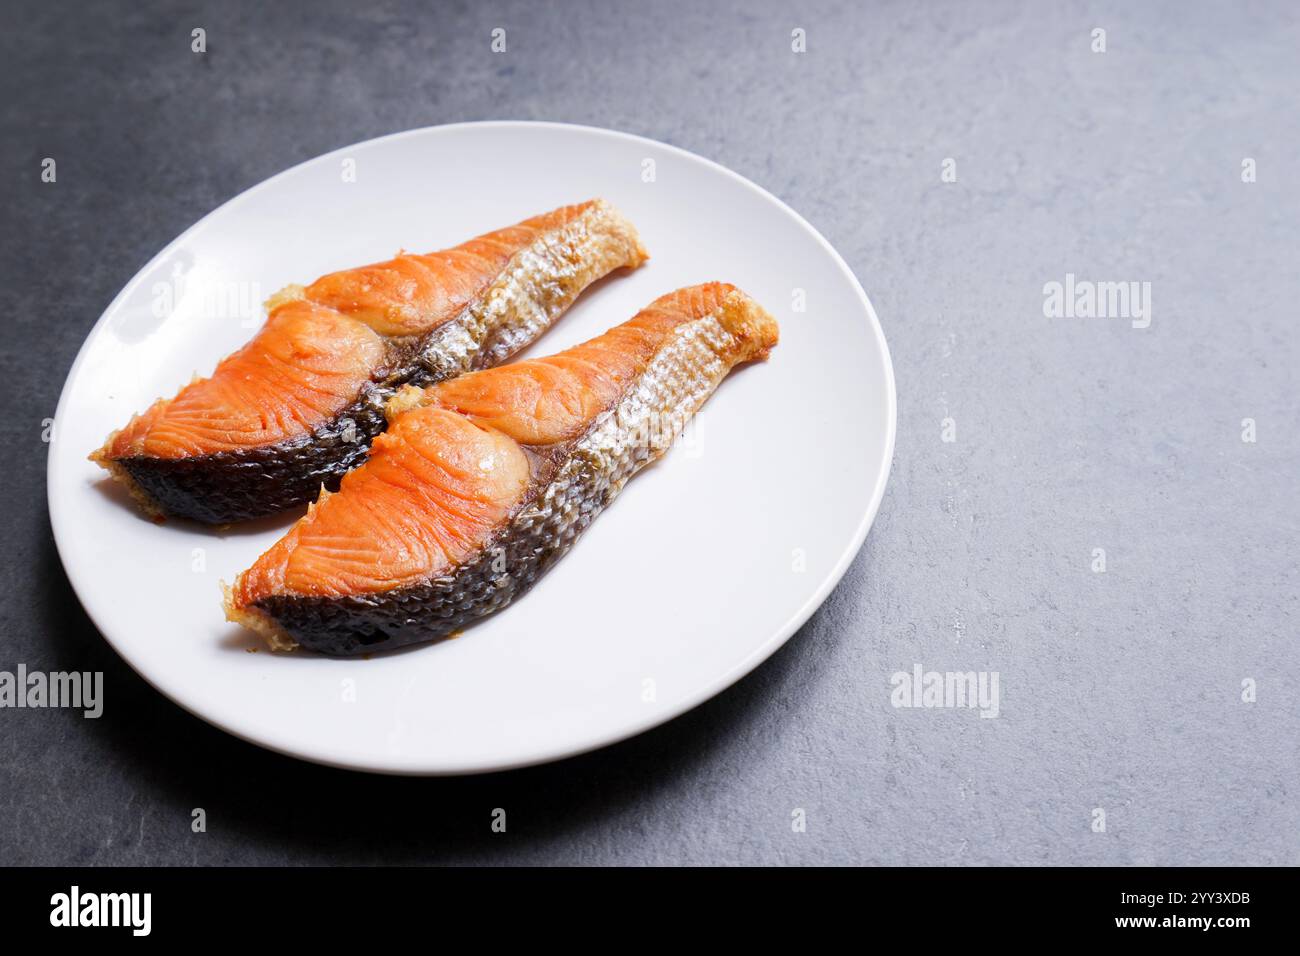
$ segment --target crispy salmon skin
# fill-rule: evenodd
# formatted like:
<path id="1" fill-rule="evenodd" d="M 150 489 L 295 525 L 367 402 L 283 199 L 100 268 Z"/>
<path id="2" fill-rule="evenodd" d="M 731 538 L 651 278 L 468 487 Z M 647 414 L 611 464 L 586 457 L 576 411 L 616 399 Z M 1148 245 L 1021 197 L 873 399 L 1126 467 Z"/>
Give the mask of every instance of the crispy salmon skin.
<path id="1" fill-rule="evenodd" d="M 220 362 L 211 377 L 194 381 L 171 400 L 160 400 L 113 435 L 89 457 L 123 482 L 147 514 L 180 516 L 211 524 L 225 524 L 280 511 L 312 499 L 367 456 L 372 439 L 385 428 L 384 404 L 404 384 L 430 385 L 471 370 L 495 366 L 538 337 L 593 282 L 619 267 L 635 268 L 648 257 L 631 224 L 601 199 L 563 208 L 430 255 L 401 254 L 389 261 L 326 275 L 305 287 L 290 287 L 270 299 L 266 324 L 246 346 Z"/>
<path id="2" fill-rule="evenodd" d="M 274 649 L 306 648 L 331 655 L 355 655 L 435 639 L 508 605 L 552 566 L 640 468 L 662 455 L 688 421 L 735 365 L 766 358 L 778 339 L 777 323 L 758 303 L 730 284 L 711 283 L 675 291 L 599 337 L 548 358 L 524 361 L 473 373 L 424 389 L 406 388 L 389 404 L 390 428 L 376 439 L 370 461 L 344 477 L 338 492 L 324 497 L 226 591 L 226 617 L 260 632 Z"/>

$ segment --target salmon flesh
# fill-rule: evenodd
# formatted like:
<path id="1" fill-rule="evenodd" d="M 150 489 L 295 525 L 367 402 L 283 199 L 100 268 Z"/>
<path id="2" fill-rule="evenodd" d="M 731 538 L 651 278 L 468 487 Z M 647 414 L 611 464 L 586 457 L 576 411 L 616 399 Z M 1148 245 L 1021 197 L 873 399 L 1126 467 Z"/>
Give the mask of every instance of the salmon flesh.
<path id="1" fill-rule="evenodd" d="M 344 473 L 366 459 L 373 438 L 385 428 L 384 404 L 404 385 L 428 386 L 468 371 L 494 367 L 537 338 L 591 283 L 619 267 L 637 267 L 647 256 L 632 225 L 602 199 L 567 207 L 428 255 L 401 254 L 389 261 L 326 275 L 306 287 L 289 287 L 268 301 L 269 320 L 247 345 L 221 362 L 210 378 L 194 381 L 171 400 L 161 400 L 114 434 L 90 457 L 123 482 L 148 515 L 178 515 L 211 524 L 224 524 L 277 512 L 315 498 L 322 485 L 333 488 Z"/>
<path id="2" fill-rule="evenodd" d="M 686 288 L 660 298 L 629 321 L 583 344 L 553 356 L 475 372 L 426 389 L 406 388 L 389 403 L 390 428 L 376 439 L 369 461 L 343 478 L 338 492 L 325 495 L 226 592 L 226 617 L 262 633 L 274 650 L 302 647 L 330 655 L 355 655 L 436 639 L 507 606 L 561 558 L 634 473 L 666 451 L 687 422 L 736 364 L 765 358 L 778 341 L 777 323 L 757 302 L 729 284 L 713 283 Z"/>

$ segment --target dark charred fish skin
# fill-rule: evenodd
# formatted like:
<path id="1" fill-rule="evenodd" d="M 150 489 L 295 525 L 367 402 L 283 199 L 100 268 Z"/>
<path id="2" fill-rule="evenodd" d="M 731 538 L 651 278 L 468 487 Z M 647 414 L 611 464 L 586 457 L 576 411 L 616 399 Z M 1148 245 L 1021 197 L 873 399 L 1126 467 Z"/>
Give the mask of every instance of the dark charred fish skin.
<path id="1" fill-rule="evenodd" d="M 281 649 L 296 645 L 329 656 L 357 656 L 439 639 L 502 609 L 526 592 L 566 553 L 637 471 L 666 452 L 689 420 L 738 361 L 736 342 L 716 314 L 680 326 L 673 341 L 660 351 L 612 409 L 599 416 L 581 437 L 535 454 L 530 491 L 514 515 L 473 559 L 427 583 L 376 594 L 329 597 L 277 595 L 264 598 L 254 606 L 274 621 L 288 641 L 272 645 Z M 745 308 L 757 309 L 769 323 L 771 319 L 743 294 Z"/>
<path id="2" fill-rule="evenodd" d="M 480 367 L 489 367 L 509 357 L 508 352 L 499 358 L 483 350 L 446 348 L 446 341 L 457 339 L 464 316 L 427 336 L 418 359 L 404 358 L 381 381 L 369 383 L 351 406 L 307 436 L 280 443 L 227 452 L 173 459 L 138 456 L 120 459 L 118 463 L 165 513 L 216 526 L 254 519 L 288 510 L 315 499 L 322 487 L 334 492 L 343 475 L 366 460 L 374 438 L 388 426 L 383 407 L 399 388 L 409 384 L 424 387 Z M 531 338 L 517 345 L 524 348 Z"/>
<path id="3" fill-rule="evenodd" d="M 322 487 L 335 490 L 343 474 L 366 459 L 372 439 L 385 428 L 380 388 L 372 387 L 353 407 L 304 438 L 237 451 L 175 459 L 138 456 L 118 460 L 134 481 L 165 513 L 216 526 L 254 519 L 287 510 L 314 499 Z"/>
<path id="4" fill-rule="evenodd" d="M 152 512 L 217 526 L 264 517 L 314 501 L 321 489 L 335 490 L 343 475 L 366 459 L 373 439 L 387 427 L 384 405 L 404 385 L 426 387 L 469 371 L 495 366 L 540 337 L 591 283 L 620 267 L 637 264 L 646 256 L 630 226 L 607 205 L 599 201 L 582 217 L 543 236 L 516 254 L 482 295 L 453 318 L 423 335 L 390 340 L 387 360 L 350 406 L 306 435 L 273 444 L 178 458 L 131 456 L 112 461 L 135 484 L 131 491 Z"/>
<path id="5" fill-rule="evenodd" d="M 621 471 L 625 472 L 619 486 L 650 458 L 648 450 L 629 459 L 640 463 L 608 471 L 597 462 L 577 471 L 572 482 L 557 492 L 564 500 L 553 500 L 550 508 L 534 511 L 525 522 L 516 521 L 474 560 L 426 584 L 374 595 L 325 598 L 274 596 L 259 603 L 302 648 L 331 656 L 353 656 L 389 650 L 442 638 L 504 608 L 528 591 L 572 546 L 591 522 L 617 496 L 609 481 Z"/>

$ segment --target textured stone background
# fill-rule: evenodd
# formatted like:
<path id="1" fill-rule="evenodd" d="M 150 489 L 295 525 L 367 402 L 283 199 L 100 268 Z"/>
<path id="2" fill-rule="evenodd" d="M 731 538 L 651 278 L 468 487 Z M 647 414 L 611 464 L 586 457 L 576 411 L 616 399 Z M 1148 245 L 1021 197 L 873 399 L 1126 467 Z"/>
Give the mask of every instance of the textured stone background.
<path id="1" fill-rule="evenodd" d="M 555 863 L 1300 863 L 1297 623 L 1297 335 L 1300 128 L 1295 121 L 1300 16 L 1291 4 L 801 4 L 796 14 L 771 3 L 304 5 L 141 3 L 89 7 L 6 2 L 0 38 L 6 315 L 0 369 L 8 459 L 0 668 L 104 669 L 108 710 L 98 722 L 60 711 L 0 710 L 0 863 L 550 862 Z M 571 121 L 633 131 L 701 153 L 751 178 L 799 209 L 844 255 L 875 300 L 899 378 L 899 440 L 890 488 L 864 551 L 821 612 L 763 668 L 715 700 L 642 738 L 564 764 L 473 779 L 394 780 L 323 769 L 262 752 L 191 718 L 147 687 L 103 642 L 78 607 L 55 554 L 46 515 L 42 429 L 81 340 L 113 296 L 159 248 L 210 209 L 275 172 L 341 145 L 410 127 L 494 117 Z M 891 708 L 888 675 L 913 665 L 1001 672 L 1002 716 Z M 1043 317 L 1042 285 L 1065 276 L 1152 282 L 1153 324 Z M 489 812 L 508 808 L 509 834 L 489 834 Z M 508 28 L 508 54 L 488 52 L 494 26 Z M 38 182 L 44 156 L 58 158 L 58 184 Z M 190 808 L 207 809 L 208 833 L 190 833 Z M 208 54 L 190 53 L 192 27 L 208 30 Z M 808 53 L 791 54 L 791 28 L 808 30 Z M 1108 573 L 1090 572 L 1092 548 L 1107 549 Z M 958 183 L 939 182 L 944 157 L 957 159 Z M 1106 54 L 1089 51 L 1094 26 L 1108 30 Z M 1242 158 L 1257 159 L 1258 183 L 1241 182 Z M 940 442 L 942 418 L 956 419 L 957 443 Z M 793 807 L 807 809 L 807 833 L 791 832 Z M 1245 677 L 1258 681 L 1258 702 L 1239 700 Z M 1257 420 L 1258 442 L 1240 440 L 1244 417 Z M 1090 831 L 1094 807 L 1107 810 L 1107 832 Z"/>

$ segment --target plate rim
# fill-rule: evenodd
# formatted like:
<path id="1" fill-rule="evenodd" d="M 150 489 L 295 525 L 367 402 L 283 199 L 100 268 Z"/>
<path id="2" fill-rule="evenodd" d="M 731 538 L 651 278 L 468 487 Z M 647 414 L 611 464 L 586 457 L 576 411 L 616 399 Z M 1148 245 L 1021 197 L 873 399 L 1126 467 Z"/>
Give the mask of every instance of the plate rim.
<path id="1" fill-rule="evenodd" d="M 64 381 L 54 415 L 55 426 L 64 414 L 70 391 L 90 348 L 111 314 L 151 272 L 152 268 L 212 217 L 308 165 L 363 147 L 397 139 L 471 129 L 502 128 L 548 129 L 580 132 L 647 144 L 701 164 L 725 176 L 785 212 L 816 241 L 850 283 L 868 312 L 870 331 L 882 358 L 886 389 L 885 453 L 866 509 L 850 541 L 812 595 L 779 628 L 739 662 L 707 683 L 705 687 L 613 734 L 598 735 L 597 739 L 513 761 L 430 769 L 344 761 L 271 743 L 237 730 L 215 715 L 198 711 L 153 680 L 115 641 L 82 594 L 64 551 L 62 511 L 52 478 L 56 459 L 52 445 L 46 458 L 47 506 L 55 547 L 66 578 L 84 612 L 111 649 L 154 690 L 193 716 L 231 736 L 270 751 L 307 762 L 351 771 L 398 776 L 435 777 L 494 773 L 557 762 L 611 746 L 668 723 L 736 684 L 784 646 L 826 601 L 861 550 L 878 513 L 892 469 L 897 429 L 897 393 L 892 358 L 877 312 L 860 281 L 833 245 L 795 209 L 757 183 L 717 162 L 686 149 L 634 133 L 583 124 L 528 120 L 483 120 L 415 127 L 352 143 L 303 160 L 251 186 L 207 212 L 160 249 L 130 279 L 104 309 L 83 340 Z"/>

